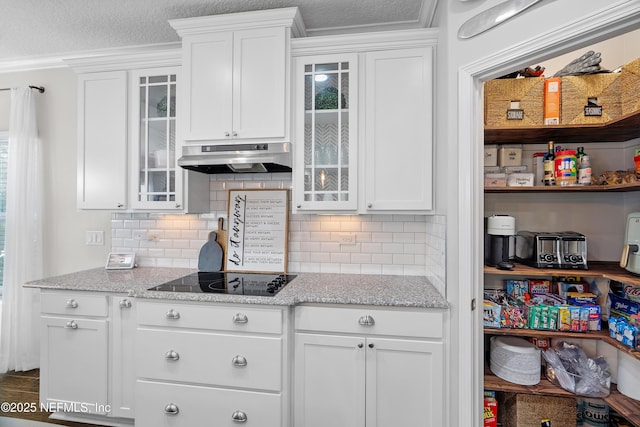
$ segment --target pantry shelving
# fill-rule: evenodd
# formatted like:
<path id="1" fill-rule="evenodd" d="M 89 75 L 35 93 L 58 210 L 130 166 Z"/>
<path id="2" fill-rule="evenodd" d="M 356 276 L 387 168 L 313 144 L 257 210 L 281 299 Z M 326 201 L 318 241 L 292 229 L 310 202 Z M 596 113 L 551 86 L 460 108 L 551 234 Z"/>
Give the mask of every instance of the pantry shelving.
<path id="1" fill-rule="evenodd" d="M 591 185 L 581 186 L 577 185 L 573 186 L 541 186 L 519 187 L 486 187 L 484 191 L 487 193 L 516 193 L 523 192 L 530 193 L 534 192 L 538 193 L 547 192 L 608 192 L 612 193 L 625 192 L 631 192 L 640 191 L 640 182 L 633 182 L 635 183 L 623 184 L 601 185 Z"/>
<path id="2" fill-rule="evenodd" d="M 541 378 L 540 383 L 530 386 L 516 384 L 503 380 L 495 375 L 487 368 L 484 375 L 484 385 L 485 389 L 496 391 L 520 393 L 539 395 L 563 397 L 578 397 L 573 393 L 565 390 L 555 385 L 545 378 Z M 612 384 L 610 395 L 603 399 L 609 406 L 622 416 L 635 427 L 640 427 L 640 402 L 626 396 L 619 392 L 614 384 Z"/>

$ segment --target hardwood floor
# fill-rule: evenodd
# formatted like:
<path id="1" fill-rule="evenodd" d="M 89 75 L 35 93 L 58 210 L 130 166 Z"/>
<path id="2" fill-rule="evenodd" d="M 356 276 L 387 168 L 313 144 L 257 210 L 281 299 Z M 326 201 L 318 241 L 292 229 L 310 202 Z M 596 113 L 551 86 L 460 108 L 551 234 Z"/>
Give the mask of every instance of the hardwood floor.
<path id="1" fill-rule="evenodd" d="M 35 370 L 20 372 L 11 371 L 4 374 L 0 374 L 0 404 L 7 402 L 13 404 L 13 409 L 19 408 L 18 403 L 25 406 L 38 408 L 37 411 L 0 412 L 0 417 L 16 418 L 72 427 L 97 427 L 93 424 L 75 423 L 49 419 L 50 412 L 44 412 L 39 410 L 39 370 Z M 2 425 L 2 421 L 0 421 L 0 426 Z"/>

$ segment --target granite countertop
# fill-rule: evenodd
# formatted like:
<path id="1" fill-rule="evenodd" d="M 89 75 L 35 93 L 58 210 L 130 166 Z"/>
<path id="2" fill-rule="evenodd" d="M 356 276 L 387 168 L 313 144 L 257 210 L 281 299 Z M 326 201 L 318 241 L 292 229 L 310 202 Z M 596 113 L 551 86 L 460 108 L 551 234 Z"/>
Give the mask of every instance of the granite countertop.
<path id="1" fill-rule="evenodd" d="M 307 303 L 368 305 L 431 308 L 448 308 L 448 302 L 429 281 L 426 277 L 414 276 L 316 273 L 288 273 L 298 276 L 273 297 L 206 293 L 178 293 L 162 291 L 149 291 L 150 288 L 195 272 L 198 270 L 183 268 L 164 268 L 140 267 L 129 270 L 107 270 L 102 267 L 30 282 L 24 285 L 28 287 L 46 289 L 124 293 L 132 297 L 142 298 L 208 302 L 261 304 L 274 305 L 293 305 Z"/>

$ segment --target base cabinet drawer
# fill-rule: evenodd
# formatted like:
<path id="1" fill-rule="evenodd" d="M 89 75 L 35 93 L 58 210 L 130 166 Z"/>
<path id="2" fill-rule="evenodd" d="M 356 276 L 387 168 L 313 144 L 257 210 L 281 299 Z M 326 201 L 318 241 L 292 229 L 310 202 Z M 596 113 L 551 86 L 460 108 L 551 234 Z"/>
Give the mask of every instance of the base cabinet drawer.
<path id="1" fill-rule="evenodd" d="M 241 425 L 247 427 L 281 427 L 281 396 L 277 394 L 221 389 L 190 385 L 171 384 L 138 380 L 136 390 L 136 427 L 194 427 L 201 426 L 234 427 Z"/>
<path id="2" fill-rule="evenodd" d="M 276 337 L 230 335 L 189 331 L 159 330 L 139 328 L 137 332 L 137 377 L 196 383 L 220 386 L 246 388 L 275 391 L 281 391 L 282 365 L 282 338 Z"/>
<path id="3" fill-rule="evenodd" d="M 106 295 L 100 295 L 84 293 L 56 292 L 41 292 L 41 313 L 71 316 L 86 316 L 105 317 L 108 313 L 108 304 Z"/>

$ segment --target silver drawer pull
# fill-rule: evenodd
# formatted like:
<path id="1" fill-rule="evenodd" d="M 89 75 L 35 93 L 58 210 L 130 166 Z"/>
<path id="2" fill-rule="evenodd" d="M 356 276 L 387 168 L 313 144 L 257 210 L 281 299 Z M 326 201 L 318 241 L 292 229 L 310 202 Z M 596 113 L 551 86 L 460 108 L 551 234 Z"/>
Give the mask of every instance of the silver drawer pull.
<path id="1" fill-rule="evenodd" d="M 165 414 L 170 415 L 176 415 L 179 413 L 179 409 L 177 405 L 173 403 L 168 403 L 164 408 L 164 410 Z"/>
<path id="2" fill-rule="evenodd" d="M 365 315 L 367 316 L 362 316 L 359 320 L 359 324 L 365 326 L 373 326 L 375 323 L 374 319 L 369 315 Z"/>
<path id="3" fill-rule="evenodd" d="M 179 355 L 176 351 L 173 350 L 169 350 L 166 354 L 165 352 L 165 359 L 168 360 L 175 361 L 179 360 L 180 356 Z"/>
<path id="4" fill-rule="evenodd" d="M 247 362 L 246 358 L 240 355 L 236 355 L 232 360 L 232 365 L 238 367 L 242 367 L 247 366 Z"/>
<path id="5" fill-rule="evenodd" d="M 177 311 L 173 309 L 169 309 L 166 314 L 166 318 L 168 319 L 175 320 L 180 319 L 180 313 Z"/>
<path id="6" fill-rule="evenodd" d="M 73 329 L 77 329 L 78 328 L 78 324 L 73 320 L 71 320 L 66 323 L 65 328 Z"/>
<path id="7" fill-rule="evenodd" d="M 120 299 L 119 305 L 121 309 L 127 308 L 131 308 L 132 304 L 130 300 L 128 299 L 122 299 L 121 301 Z"/>
<path id="8" fill-rule="evenodd" d="M 233 322 L 236 323 L 240 324 L 247 323 L 248 321 L 248 317 L 243 313 L 236 313 L 233 317 Z"/>
<path id="9" fill-rule="evenodd" d="M 237 410 L 233 412 L 232 417 L 232 421 L 235 423 L 243 423 L 247 422 L 247 415 L 243 411 Z"/>
<path id="10" fill-rule="evenodd" d="M 70 299 L 66 301 L 66 307 L 69 308 L 77 308 L 78 306 L 78 304 L 76 300 L 74 299 Z"/>

